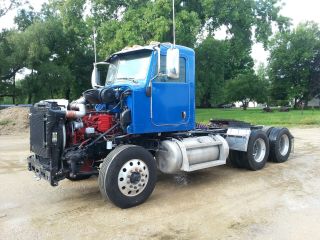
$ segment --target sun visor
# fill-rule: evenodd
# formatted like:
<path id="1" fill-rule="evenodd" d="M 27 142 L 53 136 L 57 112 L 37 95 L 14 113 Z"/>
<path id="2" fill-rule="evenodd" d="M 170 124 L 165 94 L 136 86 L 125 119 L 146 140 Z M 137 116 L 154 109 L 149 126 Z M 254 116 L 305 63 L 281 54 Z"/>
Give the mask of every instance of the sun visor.
<path id="1" fill-rule="evenodd" d="M 140 46 L 136 45 L 132 47 L 126 47 L 120 51 L 115 53 L 111 55 L 104 61 L 109 62 L 114 58 L 114 57 L 119 56 L 126 54 L 136 53 L 139 52 L 143 52 L 154 51 L 154 46 Z"/>

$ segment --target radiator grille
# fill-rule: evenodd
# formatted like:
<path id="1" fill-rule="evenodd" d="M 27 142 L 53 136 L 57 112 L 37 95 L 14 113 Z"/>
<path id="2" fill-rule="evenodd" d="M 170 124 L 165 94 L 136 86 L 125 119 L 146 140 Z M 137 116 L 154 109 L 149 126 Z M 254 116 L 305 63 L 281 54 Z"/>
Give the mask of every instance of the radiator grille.
<path id="1" fill-rule="evenodd" d="M 31 107 L 30 112 L 30 141 L 31 151 L 42 157 L 47 158 L 51 157 L 50 149 L 48 146 L 48 138 L 47 119 L 48 109 L 44 108 Z"/>

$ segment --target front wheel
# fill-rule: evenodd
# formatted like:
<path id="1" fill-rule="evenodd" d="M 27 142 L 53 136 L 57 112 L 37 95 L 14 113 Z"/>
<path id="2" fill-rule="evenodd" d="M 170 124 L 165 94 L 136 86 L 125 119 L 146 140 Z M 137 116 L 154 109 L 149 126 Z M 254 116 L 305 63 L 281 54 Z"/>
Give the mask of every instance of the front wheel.
<path id="1" fill-rule="evenodd" d="M 155 161 L 150 152 L 140 146 L 130 145 L 123 145 L 118 147 L 114 150 L 106 157 L 101 166 L 98 180 L 100 191 L 103 197 L 109 199 L 117 206 L 121 208 L 129 208 L 140 204 L 147 200 L 153 191 L 157 180 L 157 170 Z"/>

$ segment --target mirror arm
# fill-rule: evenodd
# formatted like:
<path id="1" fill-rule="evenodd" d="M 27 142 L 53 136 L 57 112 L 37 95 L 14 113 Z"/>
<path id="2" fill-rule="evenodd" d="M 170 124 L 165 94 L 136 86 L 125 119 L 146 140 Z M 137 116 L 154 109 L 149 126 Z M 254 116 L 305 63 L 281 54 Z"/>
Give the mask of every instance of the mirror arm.
<path id="1" fill-rule="evenodd" d="M 161 63 L 161 57 L 160 46 L 158 49 L 158 70 L 157 68 L 158 75 L 160 73 Z"/>
<path id="2" fill-rule="evenodd" d="M 147 87 L 146 88 L 146 96 L 150 97 L 152 92 L 152 81 L 158 77 L 159 77 L 159 74 L 157 74 L 152 78 L 151 78 L 149 82 Z"/>
<path id="3" fill-rule="evenodd" d="M 158 77 L 161 76 L 160 73 L 160 62 L 161 58 L 160 51 L 160 46 L 156 48 L 157 52 L 157 62 L 158 60 L 157 69 L 158 67 L 157 72 L 157 74 L 152 78 L 150 80 L 147 87 L 146 88 L 146 96 L 150 97 L 152 93 L 152 81 Z"/>
<path id="4" fill-rule="evenodd" d="M 149 85 L 146 89 L 146 95 L 147 97 L 151 97 L 152 91 L 152 87 L 150 86 Z"/>

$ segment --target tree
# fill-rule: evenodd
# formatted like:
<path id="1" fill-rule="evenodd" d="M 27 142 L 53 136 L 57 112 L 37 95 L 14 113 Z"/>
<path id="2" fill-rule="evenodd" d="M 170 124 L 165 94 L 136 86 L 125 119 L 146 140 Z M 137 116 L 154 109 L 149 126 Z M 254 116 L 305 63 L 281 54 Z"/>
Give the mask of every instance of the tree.
<path id="1" fill-rule="evenodd" d="M 152 41 L 167 42 L 172 42 L 172 2 L 167 0 L 161 0 L 157 1 L 144 1 L 144 4 L 139 5 L 129 3 L 126 6 L 121 19 L 116 18 L 105 21 L 98 27 L 99 37 L 100 54 L 105 56 L 122 48 L 129 45 L 143 45 L 148 44 Z M 196 37 L 200 30 L 201 23 L 196 12 L 192 11 L 188 11 L 180 6 L 176 13 L 176 33 L 177 43 L 187 46 L 193 47 L 196 41 Z"/>
<path id="2" fill-rule="evenodd" d="M 26 101 L 29 103 L 34 102 L 39 92 L 46 92 L 46 89 L 41 88 L 41 86 L 46 86 L 51 81 L 53 85 L 54 85 L 58 79 L 61 83 L 61 78 L 53 79 L 50 74 L 52 72 L 57 72 L 56 68 L 60 66 L 65 66 L 68 56 L 68 41 L 65 35 L 64 36 L 62 25 L 57 21 L 38 22 L 32 24 L 22 32 L 13 31 L 5 37 L 7 49 L 5 58 L 3 59 L 8 63 L 6 68 L 3 67 L 2 82 L 7 83 L 7 90 L 11 91 L 11 95 L 15 96 L 15 76 L 17 72 L 24 68 L 27 68 L 31 70 L 31 74 L 19 85 L 24 87 L 22 93 L 26 94 Z M 56 85 L 61 89 L 65 89 L 69 87 L 69 85 L 63 84 Z M 65 81 L 73 80 L 73 77 L 66 77 L 70 75 L 65 73 Z M 37 84 L 39 77 L 42 77 L 43 84 Z M 66 70 L 61 71 L 66 73 Z"/>
<path id="3" fill-rule="evenodd" d="M 11 31 L 6 30 L 1 33 L 0 50 L 0 59 L 1 57 L 0 66 L 0 96 L 5 97 L 11 97 L 13 103 L 15 103 L 16 91 L 15 82 L 16 84 L 15 78 L 16 74 L 23 66 L 24 61 L 26 58 L 27 52 L 22 50 L 24 48 L 21 48 L 25 43 L 24 39 L 20 38 L 16 38 L 16 32 L 9 30 Z M 19 42 L 19 45 L 14 44 Z"/>
<path id="4" fill-rule="evenodd" d="M 291 31 L 283 32 L 276 35 L 272 42 L 271 49 L 271 53 L 269 67 L 269 75 L 272 82 L 272 97 L 276 100 L 280 100 L 289 102 L 294 99 L 294 106 L 297 107 L 301 101 L 304 101 L 306 105 L 309 99 L 318 95 L 320 91 L 319 80 L 319 75 L 320 71 L 319 66 L 320 32 L 319 25 L 309 22 L 304 24 L 300 24 L 297 28 Z"/>
<path id="5" fill-rule="evenodd" d="M 32 97 L 34 103 L 42 99 L 51 98 L 49 99 L 60 98 L 66 95 L 66 91 L 70 83 L 74 81 L 74 77 L 68 67 L 59 65 L 54 62 L 46 62 L 41 65 L 38 69 L 37 73 L 33 75 L 29 75 L 24 81 L 21 81 L 21 88 L 24 89 L 26 96 L 31 89 L 33 92 Z"/>
<path id="6" fill-rule="evenodd" d="M 315 97 L 320 98 L 320 49 L 319 49 L 314 52 L 314 55 L 311 61 L 310 70 L 311 70 L 310 79 L 310 87 L 309 85 L 310 93 L 309 91 L 310 97 Z"/>
<path id="7" fill-rule="evenodd" d="M 278 0 L 249 0 L 221 1 L 211 0 L 189 1 L 175 0 L 176 16 L 176 38 L 178 44 L 185 45 L 196 49 L 197 69 L 197 105 L 209 107 L 224 101 L 224 83 L 242 73 L 252 69 L 254 64 L 251 54 L 252 39 L 261 42 L 267 47 L 272 30 L 272 24 L 282 31 L 288 26 L 288 19 L 279 14 L 280 9 L 277 5 Z M 134 1 L 130 0 L 117 1 L 93 0 L 93 16 L 90 20 L 98 27 L 98 47 L 100 56 L 106 56 L 126 46 L 138 44 L 142 45 L 147 44 L 151 41 L 172 42 L 172 0 L 147 1 L 143 0 Z M 223 43 L 207 40 L 214 38 L 215 30 L 226 25 L 230 37 Z M 228 47 L 220 50 L 215 44 Z M 200 40 L 206 35 L 205 40 Z M 219 58 L 218 62 L 213 58 Z"/>
<path id="8" fill-rule="evenodd" d="M 40 20 L 39 14 L 35 12 L 33 8 L 31 7 L 29 7 L 29 9 L 20 9 L 17 15 L 14 19 L 15 24 L 17 24 L 17 26 L 18 30 L 23 31 L 25 30 L 33 23 L 38 20 Z"/>
<path id="9" fill-rule="evenodd" d="M 90 75 L 93 59 L 92 28 L 96 27 L 98 31 L 98 59 L 105 59 L 109 54 L 129 45 L 141 45 L 148 44 L 152 41 L 167 42 L 172 42 L 172 0 L 160 0 L 154 1 L 142 0 L 51 0 L 42 7 L 41 12 L 37 13 L 31 8 L 21 9 L 15 20 L 18 30 L 12 31 L 4 37 L 4 42 L 0 44 L 0 70 L 2 81 L 9 95 L 16 91 L 14 77 L 17 72 L 24 68 L 28 68 L 32 71 L 31 75 L 20 83 L 18 87 L 25 86 L 22 92 L 28 102 L 32 102 L 42 96 L 34 86 L 40 86 L 39 81 L 53 81 L 52 75 L 62 80 L 61 76 L 65 74 L 68 84 L 62 84 L 59 89 L 54 89 L 49 95 L 71 98 L 77 97 L 86 89 L 90 87 Z M 273 25 L 282 30 L 287 26 L 288 20 L 279 14 L 278 0 L 242 0 L 228 1 L 206 0 L 175 0 L 176 18 L 176 43 L 197 49 L 197 104 L 204 106 L 212 106 L 221 102 L 225 101 L 225 83 L 252 69 L 253 61 L 250 55 L 253 38 L 267 46 Z M 224 41 L 217 41 L 213 39 L 216 30 L 223 26 L 227 27 L 229 35 L 228 39 Z M 91 14 L 87 15 L 89 5 Z"/>
<path id="10" fill-rule="evenodd" d="M 256 69 L 256 74 L 258 79 L 261 83 L 262 86 L 263 84 L 263 88 L 265 96 L 263 96 L 263 101 L 265 101 L 269 107 L 270 103 L 271 105 L 271 99 L 270 95 L 271 91 L 271 82 L 268 75 L 268 67 L 264 64 L 260 63 L 262 64 L 259 64 L 257 70 Z"/>
<path id="11" fill-rule="evenodd" d="M 90 79 L 94 57 L 92 37 L 92 23 L 90 19 L 85 18 L 86 2 L 85 0 L 69 0 L 65 1 L 60 0 L 56 1 L 53 1 L 45 7 L 46 21 L 51 21 L 54 19 L 61 23 L 65 41 L 64 45 L 66 54 L 61 58 L 61 62 L 69 67 L 71 72 L 74 77 L 67 87 L 65 96 L 67 99 L 74 98 L 78 98 L 82 92 L 90 87 Z"/>
<path id="12" fill-rule="evenodd" d="M 20 4 L 21 6 L 21 1 L 19 0 L 9 0 L 11 1 L 4 0 L 0 0 L 0 17 L 4 16 L 5 15 L 11 10 L 19 6 Z"/>
<path id="13" fill-rule="evenodd" d="M 204 0 L 202 1 L 205 11 L 207 20 L 205 25 L 211 36 L 214 36 L 215 30 L 219 29 L 222 26 L 226 27 L 229 35 L 230 49 L 230 57 L 228 66 L 230 66 L 229 79 L 234 78 L 238 74 L 252 68 L 254 64 L 251 55 L 251 49 L 254 39 L 258 42 L 263 43 L 265 48 L 267 48 L 272 32 L 272 26 L 275 26 L 282 31 L 288 27 L 289 23 L 289 19 L 279 15 L 280 7 L 278 7 L 279 0 L 238 0 L 230 1 Z"/>
<path id="14" fill-rule="evenodd" d="M 177 43 L 192 47 L 196 45 L 198 34 L 203 33 L 205 30 L 210 36 L 214 37 L 214 32 L 222 26 L 227 26 L 229 32 L 231 36 L 230 40 L 233 51 L 233 65 L 238 69 L 248 65 L 248 61 L 254 63 L 250 57 L 250 51 L 252 43 L 252 29 L 255 29 L 254 34 L 258 42 L 263 42 L 266 47 L 272 31 L 272 25 L 276 25 L 280 29 L 286 28 L 289 19 L 282 17 L 279 13 L 281 7 L 277 7 L 278 0 L 249 0 L 223 1 L 209 0 L 193 1 L 175 0 L 177 31 Z M 124 0 L 120 1 L 92 0 L 93 17 L 91 19 L 98 28 L 100 35 L 100 41 L 103 55 L 107 54 L 127 45 L 138 44 L 144 44 L 154 40 L 162 42 L 172 41 L 172 0 L 166 0 L 151 1 L 141 0 Z"/>
<path id="15" fill-rule="evenodd" d="M 263 103 L 267 101 L 267 87 L 264 81 L 260 80 L 254 73 L 250 71 L 250 72 L 240 74 L 235 78 L 227 82 L 226 86 L 228 99 L 233 102 L 237 101 L 242 102 L 242 106 L 244 110 L 246 110 L 250 101 L 254 101 L 259 103 Z"/>
<path id="16" fill-rule="evenodd" d="M 197 106 L 209 108 L 225 101 L 225 91 L 224 87 L 225 83 L 225 77 L 226 67 L 228 56 L 228 43 L 225 41 L 221 41 L 215 40 L 211 37 L 207 37 L 196 49 L 196 64 L 197 68 L 196 75 L 196 86 Z"/>
<path id="17" fill-rule="evenodd" d="M 22 91 L 18 91 L 25 97 L 19 97 L 29 103 L 35 102 L 42 98 L 46 98 L 54 96 L 59 98 L 63 97 L 69 99 L 78 97 L 82 92 L 90 87 L 90 75 L 93 59 L 93 52 L 88 45 L 88 39 L 90 39 L 90 34 L 82 16 L 84 9 L 82 5 L 77 1 L 67 1 L 59 2 L 57 1 L 52 4 L 45 5 L 41 14 L 30 11 L 25 11 L 21 10 L 15 20 L 20 31 L 14 31 L 5 38 L 8 43 L 8 50 L 5 58 L 11 67 L 3 71 L 11 75 L 5 74 L 3 81 L 7 85 L 6 91 L 12 94 L 13 78 L 16 72 L 23 68 L 27 68 L 31 70 L 31 74 L 19 83 L 18 86 Z M 83 21 L 78 21 L 79 17 Z"/>

